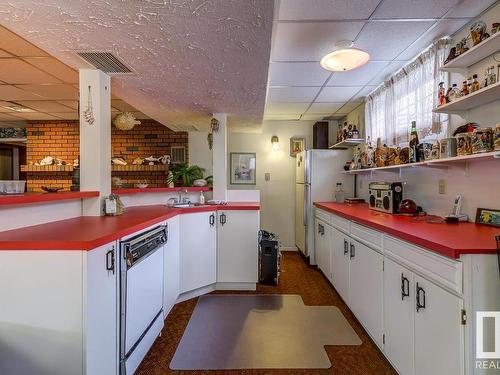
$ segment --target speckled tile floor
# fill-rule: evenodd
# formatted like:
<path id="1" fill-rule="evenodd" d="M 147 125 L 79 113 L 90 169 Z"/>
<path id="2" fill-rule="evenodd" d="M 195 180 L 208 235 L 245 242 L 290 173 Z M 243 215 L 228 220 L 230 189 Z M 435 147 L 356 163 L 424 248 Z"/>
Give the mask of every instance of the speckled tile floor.
<path id="1" fill-rule="evenodd" d="M 336 306 L 340 309 L 363 342 L 361 346 L 327 346 L 326 350 L 333 366 L 329 369 L 283 370 L 235 370 L 213 371 L 174 371 L 169 369 L 169 365 L 186 326 L 194 309 L 197 299 L 193 299 L 176 305 L 167 317 L 162 334 L 156 341 L 137 371 L 136 375 L 198 374 L 223 375 L 234 375 L 238 374 L 253 375 L 264 375 L 299 374 L 303 375 L 316 374 L 321 375 L 325 374 L 352 375 L 356 374 L 371 375 L 397 374 L 364 330 L 335 290 L 326 279 L 319 270 L 306 264 L 297 252 L 284 252 L 282 259 L 282 270 L 279 286 L 266 286 L 258 285 L 256 293 L 271 294 L 297 294 L 301 295 L 306 305 L 331 305 Z"/>

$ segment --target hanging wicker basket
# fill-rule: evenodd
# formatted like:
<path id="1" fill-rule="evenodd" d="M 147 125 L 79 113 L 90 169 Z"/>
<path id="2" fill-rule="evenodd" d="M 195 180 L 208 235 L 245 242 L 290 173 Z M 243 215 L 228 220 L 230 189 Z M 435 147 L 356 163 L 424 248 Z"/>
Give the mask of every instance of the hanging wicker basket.
<path id="1" fill-rule="evenodd" d="M 127 131 L 125 130 L 130 130 L 134 128 L 135 125 L 137 125 L 141 124 L 141 122 L 137 120 L 133 114 L 129 112 L 119 113 L 113 120 L 113 123 L 117 129 Z"/>

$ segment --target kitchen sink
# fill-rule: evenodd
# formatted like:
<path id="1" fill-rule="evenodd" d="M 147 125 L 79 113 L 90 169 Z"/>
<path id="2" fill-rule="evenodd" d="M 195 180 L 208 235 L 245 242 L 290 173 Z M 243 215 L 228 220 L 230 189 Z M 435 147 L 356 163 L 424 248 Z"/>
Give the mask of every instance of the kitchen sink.
<path id="1" fill-rule="evenodd" d="M 177 203 L 179 204 L 174 204 L 173 207 L 176 208 L 188 208 L 193 207 L 196 205 L 192 203 Z"/>

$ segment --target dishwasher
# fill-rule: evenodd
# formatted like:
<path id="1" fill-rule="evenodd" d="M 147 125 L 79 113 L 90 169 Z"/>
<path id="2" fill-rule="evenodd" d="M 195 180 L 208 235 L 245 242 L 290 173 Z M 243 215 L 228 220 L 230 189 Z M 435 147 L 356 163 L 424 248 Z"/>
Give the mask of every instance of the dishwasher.
<path id="1" fill-rule="evenodd" d="M 120 375 L 133 375 L 155 340 L 160 334 L 164 324 L 163 317 L 163 247 L 168 238 L 168 226 L 159 226 L 126 240 L 120 241 L 120 260 L 119 264 L 120 270 L 120 351 Z"/>

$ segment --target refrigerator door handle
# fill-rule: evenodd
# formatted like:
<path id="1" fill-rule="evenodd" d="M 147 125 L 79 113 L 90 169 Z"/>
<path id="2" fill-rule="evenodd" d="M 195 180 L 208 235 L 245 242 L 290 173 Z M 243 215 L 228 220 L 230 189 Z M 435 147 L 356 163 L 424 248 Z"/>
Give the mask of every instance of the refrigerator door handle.
<path id="1" fill-rule="evenodd" d="M 309 185 L 305 184 L 304 186 L 304 190 L 303 209 L 303 222 L 304 226 L 307 226 L 308 217 L 309 199 Z"/>

